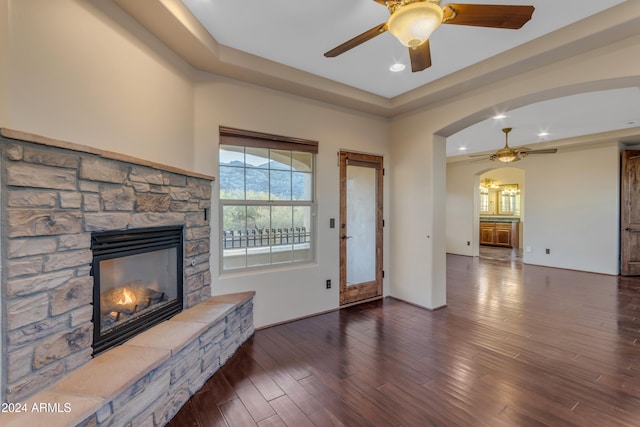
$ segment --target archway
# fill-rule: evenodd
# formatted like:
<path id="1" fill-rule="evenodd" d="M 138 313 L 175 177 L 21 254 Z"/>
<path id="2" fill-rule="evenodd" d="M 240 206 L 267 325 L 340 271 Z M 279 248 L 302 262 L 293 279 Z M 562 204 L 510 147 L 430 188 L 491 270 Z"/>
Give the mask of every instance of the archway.
<path id="1" fill-rule="evenodd" d="M 429 308 L 435 308 L 446 305 L 446 251 L 459 244 L 463 249 L 472 234 L 472 220 L 457 221 L 460 216 L 472 216 L 473 189 L 468 180 L 460 180 L 462 187 L 456 188 L 457 193 L 450 193 L 447 188 L 456 178 L 450 179 L 444 151 L 447 137 L 472 124 L 491 117 L 496 110 L 508 111 L 514 108 L 557 97 L 597 90 L 638 86 L 640 79 L 637 67 L 630 58 L 637 57 L 638 46 L 627 39 L 616 39 L 605 47 L 597 47 L 579 54 L 567 43 L 565 56 L 536 68 L 535 62 L 543 57 L 536 55 L 530 56 L 521 67 L 505 67 L 503 80 L 496 84 L 490 84 L 439 100 L 425 108 L 394 119 L 391 123 L 391 191 L 393 195 L 391 214 L 394 219 L 394 231 L 390 237 L 392 272 L 392 295 Z M 548 156 L 543 160 L 527 158 L 528 205 L 531 200 L 529 167 L 535 168 L 541 183 L 552 188 L 556 199 L 560 199 L 563 191 L 566 203 L 566 178 L 552 182 L 543 172 L 555 161 Z M 597 177 L 596 187 L 600 189 L 605 182 L 607 186 L 614 175 L 612 166 L 618 155 L 617 146 L 607 146 L 605 151 L 583 159 L 593 165 L 592 170 L 600 169 L 603 161 L 607 162 L 607 175 Z M 564 245 L 548 231 L 541 236 L 551 241 L 538 241 L 534 250 L 552 247 L 551 256 L 539 259 L 543 264 L 558 255 L 569 256 L 569 252 L 558 250 Z M 606 221 L 609 234 L 615 235 L 609 224 L 616 215 L 613 208 L 600 213 L 599 222 Z M 594 246 L 583 243 L 584 236 L 572 242 L 571 250 L 586 251 Z M 574 213 L 586 208 L 584 204 L 574 207 L 572 227 L 578 226 L 585 218 Z M 584 189 L 576 181 L 577 174 L 570 174 L 571 191 Z M 598 193 L 598 197 L 604 195 L 606 200 L 599 208 L 607 204 L 615 204 L 610 187 L 608 194 Z M 579 156 L 559 157 L 553 167 L 563 168 L 562 161 L 568 158 L 574 162 Z M 580 254 L 584 263 L 594 266 L 593 256 Z M 456 200 L 456 209 L 448 210 L 450 196 Z M 585 30 L 584 41 L 593 40 L 593 35 Z M 538 192 L 540 199 L 549 196 L 544 188 Z M 408 235 L 419 236 L 408 245 L 406 239 Z M 448 238 L 452 227 L 457 228 L 455 238 Z M 612 255 L 617 249 L 611 250 L 611 239 L 605 241 Z M 549 210 L 546 219 L 559 213 Z M 617 31 L 618 27 L 611 25 L 611 32 Z M 606 255 L 608 264 L 613 256 Z M 482 168 L 477 163 L 474 172 Z M 420 234 L 415 230 L 426 230 Z M 545 208 L 545 201 L 539 204 Z"/>
<path id="2" fill-rule="evenodd" d="M 477 195 L 474 199 L 474 223 L 479 223 L 474 232 L 478 231 L 478 238 L 474 240 L 473 255 L 480 255 L 481 246 L 490 247 L 510 248 L 518 251 L 523 248 L 526 198 L 525 173 L 521 168 L 507 166 L 490 169 L 480 174 L 476 175 L 479 183 L 476 187 Z"/>

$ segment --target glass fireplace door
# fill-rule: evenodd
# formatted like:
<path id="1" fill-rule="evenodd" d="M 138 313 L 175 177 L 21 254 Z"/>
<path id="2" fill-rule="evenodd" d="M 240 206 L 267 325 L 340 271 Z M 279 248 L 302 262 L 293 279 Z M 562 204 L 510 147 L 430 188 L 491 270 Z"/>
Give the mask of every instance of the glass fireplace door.
<path id="1" fill-rule="evenodd" d="M 132 320 L 143 314 L 157 309 L 169 302 L 177 299 L 176 277 L 176 248 L 166 249 L 109 259 L 100 261 L 99 269 L 100 273 L 100 302 L 101 318 L 100 322 L 101 334 L 107 333 L 115 327 Z"/>
<path id="2" fill-rule="evenodd" d="M 94 290 L 93 297 L 94 313 L 93 317 L 94 327 L 94 355 L 111 347 L 119 344 L 154 325 L 169 318 L 183 309 L 183 231 L 181 226 L 175 226 L 92 234 Z"/>

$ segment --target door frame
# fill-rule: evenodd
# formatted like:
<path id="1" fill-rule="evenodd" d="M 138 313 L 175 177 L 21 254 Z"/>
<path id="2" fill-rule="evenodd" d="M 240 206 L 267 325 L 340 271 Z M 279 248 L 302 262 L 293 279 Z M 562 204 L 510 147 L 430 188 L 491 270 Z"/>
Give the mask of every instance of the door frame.
<path id="1" fill-rule="evenodd" d="M 635 207 L 631 204 L 637 199 L 631 193 L 636 193 L 635 182 L 630 181 L 629 175 L 631 167 L 636 165 L 640 156 L 640 150 L 621 150 L 620 182 L 620 233 L 619 237 L 620 241 L 620 275 L 625 276 L 635 276 L 640 275 L 640 264 L 639 257 L 633 255 L 637 253 L 638 240 L 638 236 L 640 232 L 640 223 L 633 223 L 634 216 L 633 211 Z"/>
<path id="2" fill-rule="evenodd" d="M 340 272 L 340 306 L 382 296 L 384 271 L 383 270 L 383 229 L 384 225 L 383 210 L 383 181 L 384 169 L 382 156 L 341 150 L 338 152 L 340 175 L 340 227 L 339 234 Z M 375 280 L 347 287 L 347 237 L 348 233 L 347 214 L 347 193 L 346 188 L 347 182 L 346 165 L 362 166 L 374 168 L 376 172 L 376 223 Z"/>

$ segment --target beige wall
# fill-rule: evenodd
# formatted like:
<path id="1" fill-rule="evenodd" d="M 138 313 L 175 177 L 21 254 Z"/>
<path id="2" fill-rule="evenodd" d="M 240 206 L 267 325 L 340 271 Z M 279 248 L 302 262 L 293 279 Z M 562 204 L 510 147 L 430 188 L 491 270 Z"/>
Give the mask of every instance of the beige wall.
<path id="1" fill-rule="evenodd" d="M 0 0 L 0 94 L 6 94 L 9 90 L 9 45 L 9 23 L 8 0 Z M 7 96 L 0 96 L 0 127 L 8 122 L 9 107 L 8 105 L 9 101 Z"/>
<path id="2" fill-rule="evenodd" d="M 524 262 L 608 274 L 619 274 L 619 195 L 620 157 L 617 140 L 581 150 L 564 152 L 550 159 L 536 159 L 528 170 L 527 227 L 525 231 L 525 245 Z M 550 248 L 550 255 L 545 254 L 544 248 Z M 550 171 L 566 171 L 555 175 Z"/>
<path id="3" fill-rule="evenodd" d="M 334 217 L 339 222 L 339 171 L 337 163 L 337 151 L 344 149 L 382 155 L 386 163 L 390 161 L 387 143 L 389 131 L 387 120 L 342 110 L 316 102 L 224 78 L 203 74 L 195 90 L 195 147 L 198 169 L 217 175 L 218 127 L 226 126 L 319 141 L 316 190 L 317 262 L 298 268 L 287 267 L 247 274 L 235 273 L 223 275 L 214 280 L 213 289 L 214 295 L 249 290 L 255 290 L 255 322 L 258 327 L 337 308 L 339 301 L 339 258 L 338 254 L 339 228 L 329 229 L 329 220 Z M 384 215 L 389 218 L 389 179 L 385 179 L 384 192 Z M 384 239 L 385 269 L 389 271 L 389 246 L 388 229 L 385 229 Z M 212 223 L 212 245 L 219 241 L 219 214 Z M 218 276 L 219 260 L 216 254 L 211 259 L 214 276 Z M 332 279 L 333 287 L 329 290 L 325 289 L 325 279 Z M 385 279 L 384 289 L 389 290 Z M 214 193 L 219 189 L 216 184 Z"/>
<path id="4" fill-rule="evenodd" d="M 9 31 L 8 41 L 2 38 L 1 44 L 7 44 L 7 70 L 11 80 L 0 104 L 9 106 L 9 112 L 0 111 L 1 126 L 109 150 L 192 170 L 193 158 L 192 139 L 193 96 L 191 83 L 184 72 L 187 68 L 176 56 L 158 43 L 121 10 L 110 2 L 28 0 L 2 0 L 4 4 L 0 15 L 9 14 L 10 25 L 2 26 L 2 31 Z M 4 80 L 0 74 L 0 86 Z"/>
<path id="5" fill-rule="evenodd" d="M 523 206 L 523 232 L 521 245 L 524 251 L 522 260 L 526 263 L 608 274 L 618 274 L 619 232 L 619 150 L 617 142 L 604 140 L 594 145 L 578 148 L 561 148 L 557 154 L 551 155 L 530 156 L 517 164 L 525 173 L 523 191 L 526 202 Z M 447 252 L 468 255 L 469 248 L 459 245 L 461 241 L 472 240 L 477 243 L 477 218 L 474 203 L 477 198 L 477 185 L 478 175 L 494 166 L 490 160 L 478 162 L 454 162 L 447 166 Z M 550 255 L 545 253 L 546 248 L 550 248 Z"/>
<path id="6" fill-rule="evenodd" d="M 444 139 L 430 132 L 423 132 L 429 125 L 429 119 L 415 115 L 392 123 L 391 132 L 391 145 L 392 161 L 389 174 L 391 181 L 391 215 L 394 219 L 391 224 L 391 294 L 396 297 L 425 307 L 436 308 L 445 303 L 444 287 L 432 285 L 445 282 L 445 246 L 444 211 L 445 191 L 444 181 L 446 152 Z"/>

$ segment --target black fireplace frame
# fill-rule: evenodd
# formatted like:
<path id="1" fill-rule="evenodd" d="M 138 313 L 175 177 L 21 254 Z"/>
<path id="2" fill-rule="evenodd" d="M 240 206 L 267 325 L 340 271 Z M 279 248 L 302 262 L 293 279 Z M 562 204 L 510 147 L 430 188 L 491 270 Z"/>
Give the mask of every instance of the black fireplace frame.
<path id="1" fill-rule="evenodd" d="M 93 258 L 91 272 L 94 280 L 93 295 L 93 322 L 94 326 L 93 341 L 93 356 L 122 343 L 145 330 L 169 318 L 182 311 L 183 307 L 183 278 L 184 252 L 183 248 L 184 236 L 184 226 L 164 226 L 160 227 L 142 228 L 101 232 L 93 232 L 91 236 L 91 248 L 93 252 Z M 177 270 L 177 298 L 159 309 L 137 316 L 134 321 L 115 326 L 112 330 L 103 334 L 100 329 L 100 261 L 171 248 L 176 248 Z"/>

